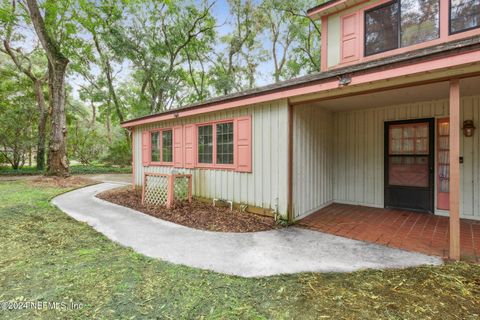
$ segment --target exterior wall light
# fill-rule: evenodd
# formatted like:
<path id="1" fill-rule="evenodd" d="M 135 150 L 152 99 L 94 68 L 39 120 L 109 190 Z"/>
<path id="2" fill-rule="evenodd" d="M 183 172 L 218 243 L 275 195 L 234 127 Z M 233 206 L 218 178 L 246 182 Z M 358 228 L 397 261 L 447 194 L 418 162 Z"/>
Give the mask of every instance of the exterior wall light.
<path id="1" fill-rule="evenodd" d="M 474 125 L 473 120 L 465 120 L 463 123 L 463 128 L 464 136 L 467 137 L 472 137 L 474 133 L 475 128 L 476 129 Z"/>
<path id="2" fill-rule="evenodd" d="M 342 86 L 346 86 L 351 83 L 352 80 L 350 75 L 342 75 L 338 77 L 339 81 L 339 85 Z"/>

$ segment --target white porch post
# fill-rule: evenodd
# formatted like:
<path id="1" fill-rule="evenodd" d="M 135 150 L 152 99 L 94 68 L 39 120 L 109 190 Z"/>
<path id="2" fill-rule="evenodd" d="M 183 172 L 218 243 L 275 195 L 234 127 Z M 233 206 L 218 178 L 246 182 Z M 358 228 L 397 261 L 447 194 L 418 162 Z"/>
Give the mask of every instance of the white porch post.
<path id="1" fill-rule="evenodd" d="M 449 257 L 453 260 L 460 260 L 460 224 L 459 211 L 460 187 L 460 106 L 460 86 L 459 79 L 452 79 L 450 82 L 450 99 L 449 103 L 450 123 L 450 170 L 449 193 L 450 201 L 449 220 L 450 244 Z"/>

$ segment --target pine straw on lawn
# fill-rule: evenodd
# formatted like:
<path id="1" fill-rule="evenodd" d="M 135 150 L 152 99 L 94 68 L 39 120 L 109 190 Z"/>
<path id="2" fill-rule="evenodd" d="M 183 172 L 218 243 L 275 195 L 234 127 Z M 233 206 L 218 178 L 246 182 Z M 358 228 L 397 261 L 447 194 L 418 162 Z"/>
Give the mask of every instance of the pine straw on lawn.
<path id="1" fill-rule="evenodd" d="M 341 320 L 360 319 L 437 320 L 480 319 L 480 265 L 461 263 L 450 263 L 440 266 L 426 266 L 395 270 L 366 270 L 349 273 L 306 273 L 258 278 L 242 278 L 173 264 L 141 255 L 110 240 L 86 224 L 76 221 L 50 204 L 48 200 L 66 190 L 61 188 L 35 187 L 25 181 L 0 182 L 0 219 L 2 223 L 0 230 L 0 301 L 80 302 L 84 307 L 76 310 L 42 309 L 0 310 L 0 319 L 300 319 L 330 319 Z"/>
<path id="2" fill-rule="evenodd" d="M 136 189 L 133 193 L 130 187 L 123 187 L 97 194 L 98 198 L 142 212 L 149 215 L 185 226 L 203 230 L 223 232 L 247 232 L 264 231 L 282 227 L 275 222 L 273 218 L 256 215 L 251 213 L 247 213 L 223 207 L 213 207 L 212 204 L 201 202 L 197 200 L 192 200 L 192 203 L 184 202 L 176 203 L 170 210 L 162 206 L 147 205 L 142 205 L 141 200 L 141 189 Z"/>

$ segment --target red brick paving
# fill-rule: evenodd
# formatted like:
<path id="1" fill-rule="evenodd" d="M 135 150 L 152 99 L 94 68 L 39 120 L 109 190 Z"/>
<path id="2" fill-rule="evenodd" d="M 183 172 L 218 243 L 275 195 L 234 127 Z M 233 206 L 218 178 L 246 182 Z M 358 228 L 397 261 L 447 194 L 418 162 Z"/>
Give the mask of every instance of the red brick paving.
<path id="1" fill-rule="evenodd" d="M 328 233 L 353 239 L 376 243 L 393 247 L 447 258 L 449 249 L 448 241 L 449 237 L 448 227 L 449 223 L 448 217 L 435 216 L 435 215 L 404 210 L 374 208 L 341 204 L 332 204 L 299 221 L 298 225 Z M 480 263 L 480 221 L 462 219 L 460 227 L 461 243 L 461 254 L 463 260 Z"/>

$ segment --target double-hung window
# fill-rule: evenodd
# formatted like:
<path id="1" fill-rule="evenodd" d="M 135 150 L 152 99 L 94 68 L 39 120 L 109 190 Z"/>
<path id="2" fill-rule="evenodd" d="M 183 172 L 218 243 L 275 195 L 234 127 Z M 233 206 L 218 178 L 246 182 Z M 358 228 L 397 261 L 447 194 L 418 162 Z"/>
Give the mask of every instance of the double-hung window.
<path id="1" fill-rule="evenodd" d="M 209 164 L 213 163 L 213 125 L 203 125 L 198 127 L 198 162 L 202 164 Z"/>
<path id="2" fill-rule="evenodd" d="M 172 130 L 164 130 L 166 131 L 162 131 L 162 162 L 169 163 L 173 162 L 173 134 Z"/>
<path id="3" fill-rule="evenodd" d="M 165 130 L 150 132 L 151 142 L 151 162 L 155 163 L 159 163 L 168 164 L 173 162 L 173 131 L 170 129 L 165 129 Z"/>
<path id="4" fill-rule="evenodd" d="M 480 27 L 480 0 L 450 0 L 450 34 L 453 34 L 473 29 Z"/>
<path id="5" fill-rule="evenodd" d="M 440 0 L 394 0 L 376 7 L 372 9 L 365 11 L 365 41 L 364 46 L 365 56 L 371 55 L 391 50 L 416 44 L 436 39 L 440 37 L 440 26 L 439 22 L 440 10 Z"/>
<path id="6" fill-rule="evenodd" d="M 197 134 L 198 140 L 198 146 L 197 150 L 198 154 L 198 163 L 206 165 L 234 166 L 234 125 L 233 120 L 229 122 L 225 122 L 202 125 L 199 125 Z"/>

